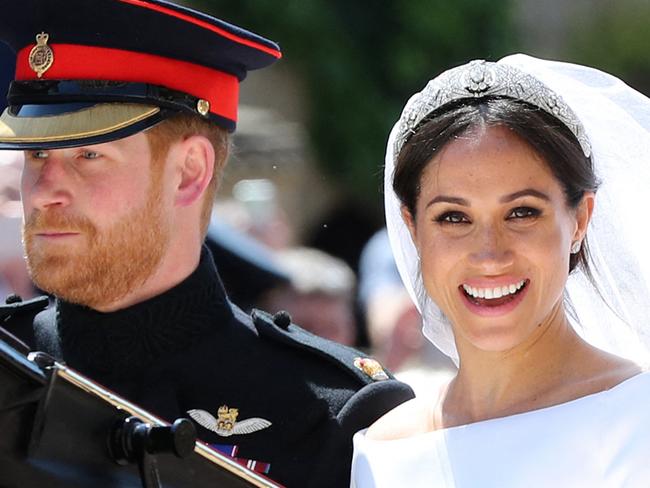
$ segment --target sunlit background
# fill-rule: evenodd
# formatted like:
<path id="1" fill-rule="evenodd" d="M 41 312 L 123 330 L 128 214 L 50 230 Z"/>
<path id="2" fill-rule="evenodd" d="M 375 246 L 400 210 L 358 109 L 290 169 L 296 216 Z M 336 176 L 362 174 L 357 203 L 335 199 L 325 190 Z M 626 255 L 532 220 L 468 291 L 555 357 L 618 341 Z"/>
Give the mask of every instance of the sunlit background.
<path id="1" fill-rule="evenodd" d="M 474 58 L 495 59 L 516 52 L 592 65 L 618 75 L 640 91 L 650 92 L 650 57 L 649 50 L 650 2 L 646 0 L 330 0 L 292 0 L 281 2 L 270 0 L 182 0 L 186 5 L 196 7 L 277 41 L 281 46 L 285 57 L 272 68 L 252 73 L 242 86 L 241 123 L 235 139 L 236 148 L 220 196 L 237 198 L 232 189 L 240 179 L 269 179 L 276 187 L 273 199 L 286 213 L 293 229 L 293 243 L 315 245 L 343 258 L 355 268 L 361 244 L 383 223 L 381 174 L 387 135 L 407 98 L 442 70 Z"/>
<path id="2" fill-rule="evenodd" d="M 340 269 L 337 293 L 346 299 L 357 323 L 350 342 L 365 348 L 373 344 L 375 352 L 395 370 L 403 370 L 410 363 L 444 364 L 432 351 L 426 351 L 417 328 L 402 322 L 418 323 L 411 306 L 395 297 L 395 271 L 382 272 L 386 259 L 385 241 L 377 244 L 379 251 L 368 257 L 358 297 L 359 259 L 365 244 L 384 225 L 382 202 L 382 169 L 386 138 L 407 98 L 442 70 L 474 58 L 494 60 L 515 52 L 591 65 L 617 75 L 642 92 L 650 94 L 649 0 L 288 0 L 180 0 L 185 4 L 249 29 L 280 43 L 284 58 L 269 69 L 251 73 L 242 86 L 240 120 L 230 161 L 218 196 L 215 218 L 268 247 L 270 259 L 295 283 L 295 268 L 317 277 L 328 275 L 323 269 Z M 16 170 L 3 158 L 0 173 L 0 214 L 9 224 L 0 226 L 0 233 L 16 232 L 15 205 Z M 313 268 L 299 261 L 285 268 L 287 251 L 300 246 L 316 248 L 341 261 L 320 261 Z M 8 265 L 0 263 L 0 290 L 25 292 Z M 246 305 L 275 307 L 277 294 Z M 7 83 L 12 69 L 7 61 L 0 72 L 0 83 Z M 322 295 L 332 290 L 330 282 L 313 284 L 315 290 Z M 0 239 L 0 245 L 14 246 L 17 239 Z M 324 305 L 319 305 L 317 315 L 328 314 Z M 332 312 L 336 324 L 347 322 Z M 313 254 L 311 258 L 288 256 L 314 263 Z M 378 296 L 382 309 L 373 310 Z"/>

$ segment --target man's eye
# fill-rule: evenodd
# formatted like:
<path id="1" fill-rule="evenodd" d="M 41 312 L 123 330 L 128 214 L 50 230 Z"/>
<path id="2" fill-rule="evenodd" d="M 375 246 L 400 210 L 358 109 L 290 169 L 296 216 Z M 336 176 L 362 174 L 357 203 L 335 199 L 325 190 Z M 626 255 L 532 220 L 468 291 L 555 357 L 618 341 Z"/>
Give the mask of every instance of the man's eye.
<path id="1" fill-rule="evenodd" d="M 436 218 L 436 222 L 443 224 L 460 224 L 469 223 L 469 219 L 461 212 L 447 212 L 442 214 Z"/>
<path id="2" fill-rule="evenodd" d="M 516 219 L 531 218 L 539 216 L 541 212 L 539 210 L 529 207 L 518 207 L 513 209 L 508 217 L 508 218 L 512 219 Z"/>
<path id="3" fill-rule="evenodd" d="M 96 159 L 100 157 L 100 154 L 94 151 L 83 151 L 82 155 L 84 159 Z"/>
<path id="4" fill-rule="evenodd" d="M 34 159 L 46 159 L 49 155 L 48 151 L 44 150 L 34 150 L 36 151 L 31 151 L 30 156 Z"/>

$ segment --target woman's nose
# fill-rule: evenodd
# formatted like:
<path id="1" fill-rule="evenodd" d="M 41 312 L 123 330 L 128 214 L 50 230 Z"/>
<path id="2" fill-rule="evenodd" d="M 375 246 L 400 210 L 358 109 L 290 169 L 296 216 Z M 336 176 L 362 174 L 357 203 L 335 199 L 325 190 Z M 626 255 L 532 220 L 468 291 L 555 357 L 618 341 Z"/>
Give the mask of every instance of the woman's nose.
<path id="1" fill-rule="evenodd" d="M 469 254 L 469 260 L 472 265 L 483 268 L 484 271 L 491 274 L 497 274 L 513 264 L 513 252 L 510 240 L 507 235 L 494 225 L 486 225 L 477 229 L 473 236 L 472 248 Z"/>

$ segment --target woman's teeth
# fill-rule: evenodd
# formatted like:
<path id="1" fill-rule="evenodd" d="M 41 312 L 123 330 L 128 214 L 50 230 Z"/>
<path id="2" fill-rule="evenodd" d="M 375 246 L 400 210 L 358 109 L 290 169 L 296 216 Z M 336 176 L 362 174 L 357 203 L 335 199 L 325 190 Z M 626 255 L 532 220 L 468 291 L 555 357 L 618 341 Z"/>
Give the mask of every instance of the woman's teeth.
<path id="1" fill-rule="evenodd" d="M 526 280 L 521 280 L 520 282 L 500 287 L 488 288 L 478 288 L 463 284 L 462 286 L 466 293 L 474 298 L 491 299 L 499 298 L 516 293 L 524 286 Z"/>

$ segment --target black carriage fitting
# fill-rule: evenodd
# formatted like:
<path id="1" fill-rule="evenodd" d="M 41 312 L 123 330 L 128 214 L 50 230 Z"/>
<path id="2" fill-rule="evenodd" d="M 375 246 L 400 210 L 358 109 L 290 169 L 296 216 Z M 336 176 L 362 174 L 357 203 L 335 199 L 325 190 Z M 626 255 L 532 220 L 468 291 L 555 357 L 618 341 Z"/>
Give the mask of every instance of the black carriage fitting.
<path id="1" fill-rule="evenodd" d="M 108 439 L 110 455 L 115 462 L 120 465 L 138 464 L 143 488 L 157 488 L 161 486 L 155 455 L 166 453 L 172 454 L 180 458 L 185 458 L 193 452 L 197 436 L 196 429 L 190 420 L 181 418 L 176 420 L 171 426 L 151 426 L 133 415 L 125 419 L 121 419 L 111 431 Z"/>

